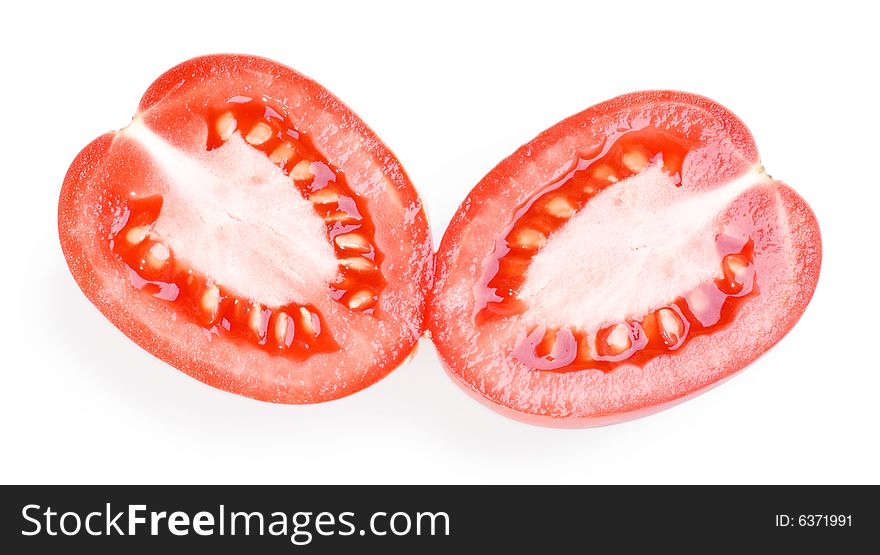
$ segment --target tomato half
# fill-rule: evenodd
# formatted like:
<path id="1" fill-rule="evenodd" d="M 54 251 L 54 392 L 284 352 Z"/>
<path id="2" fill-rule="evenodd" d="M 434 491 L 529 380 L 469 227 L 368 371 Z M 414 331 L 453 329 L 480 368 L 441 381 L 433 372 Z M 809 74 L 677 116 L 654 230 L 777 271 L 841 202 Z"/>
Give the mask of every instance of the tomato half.
<path id="1" fill-rule="evenodd" d="M 420 200 L 399 162 L 383 143 L 349 108 L 319 84 L 276 62 L 246 55 L 213 55 L 187 61 L 159 77 L 146 91 L 130 126 L 92 141 L 77 157 L 66 175 L 59 201 L 59 238 L 71 272 L 86 295 L 115 326 L 146 350 L 197 379 L 219 388 L 266 401 L 289 403 L 320 402 L 353 393 L 386 375 L 410 354 L 423 331 L 424 298 L 431 279 L 432 247 L 427 221 Z"/>
<path id="2" fill-rule="evenodd" d="M 800 318 L 815 289 L 821 261 L 821 242 L 817 220 L 801 196 L 763 171 L 753 139 L 743 123 L 728 110 L 706 98 L 680 92 L 650 91 L 616 97 L 556 124 L 499 164 L 473 189 L 453 218 L 438 250 L 434 288 L 429 305 L 429 331 L 448 370 L 469 392 L 504 413 L 536 423 L 563 426 L 588 426 L 615 422 L 650 412 L 696 393 L 738 372 L 780 340 Z"/>

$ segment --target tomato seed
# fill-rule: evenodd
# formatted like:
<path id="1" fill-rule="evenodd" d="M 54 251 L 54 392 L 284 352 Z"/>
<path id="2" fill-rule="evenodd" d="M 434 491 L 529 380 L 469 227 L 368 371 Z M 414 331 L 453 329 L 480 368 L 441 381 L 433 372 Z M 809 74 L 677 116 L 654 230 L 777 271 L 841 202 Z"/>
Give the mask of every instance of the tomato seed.
<path id="1" fill-rule="evenodd" d="M 669 308 L 662 308 L 656 312 L 660 330 L 660 334 L 665 345 L 670 348 L 678 346 L 684 336 L 685 330 L 684 322 L 675 311 Z"/>
<path id="2" fill-rule="evenodd" d="M 307 160 L 302 160 L 295 165 L 290 172 L 290 177 L 295 181 L 306 181 L 312 178 L 313 174 L 311 170 L 311 162 Z"/>
<path id="3" fill-rule="evenodd" d="M 361 234 L 354 232 L 340 234 L 334 237 L 334 242 L 340 249 L 347 250 L 352 250 L 366 253 L 370 251 L 371 247 L 367 239 Z"/>
<path id="4" fill-rule="evenodd" d="M 625 167 L 633 173 L 637 173 L 645 169 L 648 165 L 650 156 L 646 149 L 640 148 L 634 148 L 624 153 L 622 157 L 622 162 Z"/>
<path id="5" fill-rule="evenodd" d="M 545 206 L 548 213 L 557 218 L 567 219 L 574 215 L 575 211 L 575 207 L 568 199 L 563 196 L 556 196 L 548 200 Z"/>
<path id="6" fill-rule="evenodd" d="M 374 262 L 363 257 L 359 256 L 354 256 L 340 259 L 340 264 L 345 268 L 357 272 L 368 272 L 377 271 L 378 268 Z"/>
<path id="7" fill-rule="evenodd" d="M 212 323 L 216 320 L 220 306 L 220 291 L 216 284 L 212 284 L 203 292 L 200 302 L 200 306 L 206 318 L 206 320 Z"/>
<path id="8" fill-rule="evenodd" d="M 314 204 L 319 205 L 323 205 L 335 203 L 338 203 L 340 196 L 335 190 L 329 187 L 325 187 L 311 193 L 308 200 Z"/>
<path id="9" fill-rule="evenodd" d="M 353 310 L 360 311 L 367 309 L 373 306 L 377 300 L 375 293 L 371 290 L 366 288 L 355 292 L 349 297 L 348 304 L 349 308 Z"/>
<path id="10" fill-rule="evenodd" d="M 141 226 L 131 228 L 125 235 L 125 240 L 131 245 L 137 245 L 143 242 L 149 231 L 149 227 Z"/>
<path id="11" fill-rule="evenodd" d="M 630 337 L 630 327 L 623 323 L 619 323 L 612 327 L 608 332 L 605 338 L 605 348 L 603 354 L 618 355 L 630 349 L 632 345 L 632 341 Z"/>
<path id="12" fill-rule="evenodd" d="M 259 304 L 255 304 L 249 308 L 248 325 L 258 339 L 261 339 L 265 334 L 265 328 L 263 327 L 262 316 L 262 308 Z"/>
<path id="13" fill-rule="evenodd" d="M 295 153 L 292 147 L 286 143 L 280 143 L 269 155 L 270 160 L 282 166 L 283 166 L 289 163 L 293 157 Z"/>
<path id="14" fill-rule="evenodd" d="M 154 275 L 162 270 L 168 265 L 171 254 L 167 246 L 160 242 L 153 241 L 148 244 L 143 260 L 144 268 Z"/>
<path id="15" fill-rule="evenodd" d="M 225 141 L 231 138 L 236 129 L 237 122 L 234 116 L 231 112 L 225 112 L 218 117 L 215 124 L 215 129 L 221 140 Z"/>
<path id="16" fill-rule="evenodd" d="M 301 319 L 301 326 L 305 332 L 307 334 L 311 337 L 315 337 L 319 332 L 319 321 L 316 315 L 312 313 L 305 307 L 300 307 L 299 312 Z"/>
<path id="17" fill-rule="evenodd" d="M 261 145 L 267 141 L 268 139 L 272 137 L 272 128 L 265 123 L 259 122 L 253 126 L 245 138 L 248 143 L 255 146 Z"/>
<path id="18" fill-rule="evenodd" d="M 285 312 L 278 312 L 275 317 L 275 322 L 273 328 L 273 334 L 276 344 L 280 348 L 290 346 L 290 342 L 287 341 L 288 337 L 288 329 L 293 327 L 290 317 Z"/>
<path id="19" fill-rule="evenodd" d="M 723 274 L 723 279 L 719 280 L 718 285 L 723 292 L 730 294 L 738 294 L 746 284 L 750 270 L 749 261 L 746 257 L 740 254 L 731 254 L 724 257 L 722 262 Z"/>
<path id="20" fill-rule="evenodd" d="M 535 229 L 529 228 L 524 228 L 517 235 L 515 241 L 516 246 L 522 247 L 528 249 L 538 249 L 546 243 L 547 239 L 546 235 Z"/>
<path id="21" fill-rule="evenodd" d="M 591 171 L 594 178 L 600 181 L 616 182 L 617 178 L 611 166 L 607 164 L 599 164 Z M 588 193 L 592 194 L 596 190 L 591 187 Z"/>
<path id="22" fill-rule="evenodd" d="M 323 216 L 324 220 L 331 225 L 338 224 L 350 224 L 358 221 L 359 218 L 348 212 L 341 210 L 335 210 Z"/>

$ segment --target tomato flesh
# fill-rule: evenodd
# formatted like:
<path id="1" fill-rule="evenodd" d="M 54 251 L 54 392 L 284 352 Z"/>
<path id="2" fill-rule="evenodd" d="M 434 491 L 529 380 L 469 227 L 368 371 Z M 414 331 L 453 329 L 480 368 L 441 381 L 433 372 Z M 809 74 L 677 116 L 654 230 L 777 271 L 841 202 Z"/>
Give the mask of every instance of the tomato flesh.
<path id="1" fill-rule="evenodd" d="M 738 372 L 778 341 L 796 322 L 814 291 L 821 259 L 821 243 L 815 218 L 803 200 L 787 187 L 764 174 L 749 132 L 733 114 L 710 100 L 686 93 L 651 91 L 618 97 L 558 123 L 502 162 L 476 186 L 453 219 L 438 250 L 435 283 L 429 310 L 429 330 L 447 369 L 470 393 L 506 414 L 544 425 L 587 426 L 619 421 L 650 412 L 698 392 Z"/>

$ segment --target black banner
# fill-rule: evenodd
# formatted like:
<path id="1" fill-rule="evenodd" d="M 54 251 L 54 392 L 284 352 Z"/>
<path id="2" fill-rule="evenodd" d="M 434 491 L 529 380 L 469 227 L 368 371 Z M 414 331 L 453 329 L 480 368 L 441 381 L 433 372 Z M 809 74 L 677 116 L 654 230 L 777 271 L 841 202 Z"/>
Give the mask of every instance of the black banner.
<path id="1" fill-rule="evenodd" d="M 491 553 L 516 553 L 561 548 L 589 552 L 599 546 L 614 546 L 617 553 L 645 549 L 703 553 L 734 549 L 827 549 L 839 553 L 876 550 L 880 536 L 880 512 L 877 487 L 801 486 L 741 487 L 695 486 L 686 487 L 638 486 L 168 486 L 3 486 L 0 526 L 5 553 L 57 553 L 78 550 L 88 553 L 199 553 L 209 549 L 213 553 L 338 553 L 353 550 L 388 553 L 460 550 L 474 551 L 478 545 L 491 547 Z"/>

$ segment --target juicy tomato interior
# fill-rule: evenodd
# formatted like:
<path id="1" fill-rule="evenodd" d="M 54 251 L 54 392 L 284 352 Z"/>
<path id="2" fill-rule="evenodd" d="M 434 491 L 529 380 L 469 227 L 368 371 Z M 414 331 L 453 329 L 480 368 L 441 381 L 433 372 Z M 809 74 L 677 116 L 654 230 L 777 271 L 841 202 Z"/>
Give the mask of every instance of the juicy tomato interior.
<path id="1" fill-rule="evenodd" d="M 573 168 L 560 179 L 543 187 L 514 211 L 511 223 L 500 232 L 493 251 L 484 263 L 485 285 L 477 291 L 478 319 L 490 318 L 494 315 L 507 315 L 521 312 L 523 307 L 517 298 L 517 291 L 525 279 L 525 271 L 532 258 L 546 243 L 549 235 L 561 227 L 591 199 L 612 184 L 637 174 L 655 160 L 660 162 L 664 170 L 680 181 L 681 164 L 687 152 L 686 139 L 649 128 L 615 134 L 590 154 L 576 162 Z"/>
<path id="2" fill-rule="evenodd" d="M 750 238 L 744 243 L 735 237 L 719 235 L 716 241 L 721 260 L 719 277 L 644 315 L 634 315 L 625 321 L 605 326 L 591 334 L 586 330 L 564 327 L 540 326 L 521 334 L 513 356 L 535 370 L 571 371 L 592 368 L 609 372 L 623 363 L 640 365 L 661 354 L 669 354 L 681 348 L 690 337 L 710 333 L 730 323 L 742 300 L 758 292 L 754 285 L 753 242 Z M 532 258 L 547 242 L 549 236 L 567 222 L 592 198 L 611 185 L 637 174 L 652 164 L 658 164 L 681 186 L 681 167 L 690 147 L 687 138 L 655 129 L 647 128 L 615 134 L 591 154 L 578 160 L 572 169 L 559 180 L 545 186 L 515 210 L 510 224 L 498 234 L 493 252 L 485 259 L 483 277 L 475 289 L 478 322 L 518 314 L 526 308 L 518 296 Z"/>
<path id="3" fill-rule="evenodd" d="M 319 310 L 312 304 L 289 303 L 283 306 L 268 306 L 238 294 L 188 264 L 176 261 L 172 250 L 154 229 L 162 208 L 162 195 L 129 198 L 113 226 L 110 241 L 111 250 L 120 257 L 131 277 L 132 285 L 168 302 L 177 302 L 183 314 L 216 334 L 251 342 L 271 352 L 302 359 L 313 353 L 333 351 L 339 348 Z M 384 283 L 380 268 L 382 257 L 373 240 L 375 228 L 362 199 L 348 187 L 344 174 L 321 155 L 305 134 L 296 130 L 285 117 L 265 101 L 237 94 L 221 105 L 206 111 L 207 151 L 216 149 L 238 132 L 251 147 L 264 153 L 286 176 L 325 222 L 328 240 L 332 243 L 339 262 L 339 273 L 329 288 L 330 297 L 352 310 L 372 314 Z"/>

